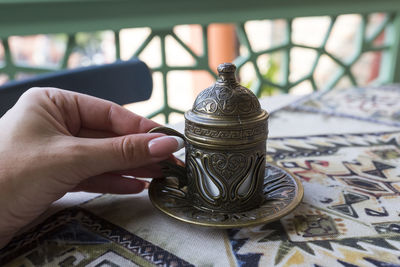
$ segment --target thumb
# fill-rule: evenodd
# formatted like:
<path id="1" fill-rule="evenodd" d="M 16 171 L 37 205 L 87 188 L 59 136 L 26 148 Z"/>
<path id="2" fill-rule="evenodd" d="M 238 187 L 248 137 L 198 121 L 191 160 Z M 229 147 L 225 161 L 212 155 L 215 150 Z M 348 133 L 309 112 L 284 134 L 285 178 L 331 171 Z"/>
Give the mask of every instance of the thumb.
<path id="1" fill-rule="evenodd" d="M 85 177 L 97 175 L 107 172 L 131 169 L 147 165 L 167 159 L 172 153 L 181 149 L 184 145 L 184 141 L 180 137 L 172 136 L 167 136 L 156 133 L 136 134 L 110 138 L 98 139 L 80 139 L 81 143 L 79 146 L 79 160 L 78 167 L 86 169 L 90 173 L 85 173 Z"/>

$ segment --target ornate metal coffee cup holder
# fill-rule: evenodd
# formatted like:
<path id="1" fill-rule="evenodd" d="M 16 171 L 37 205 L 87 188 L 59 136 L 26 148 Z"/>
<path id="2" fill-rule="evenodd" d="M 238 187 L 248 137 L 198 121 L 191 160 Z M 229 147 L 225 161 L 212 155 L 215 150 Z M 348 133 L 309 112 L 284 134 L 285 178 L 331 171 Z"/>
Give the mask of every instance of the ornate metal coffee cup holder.
<path id="1" fill-rule="evenodd" d="M 186 181 L 184 168 L 169 164 L 165 169 L 166 179 L 154 179 L 151 183 L 149 189 L 149 196 L 154 206 L 164 213 L 172 217 L 181 221 L 197 225 L 218 228 L 234 228 L 245 227 L 268 223 L 279 219 L 288 214 L 299 205 L 303 197 L 303 188 L 300 182 L 295 178 L 279 167 L 269 164 L 266 165 L 263 187 L 263 201 L 259 207 L 246 211 L 226 213 L 203 209 L 195 207 L 192 200 L 189 196 L 187 191 L 188 187 L 184 184 L 180 184 L 180 181 Z"/>
<path id="2" fill-rule="evenodd" d="M 178 136 L 185 140 L 185 167 L 166 162 L 167 168 L 165 169 L 166 179 L 160 180 L 153 180 L 149 189 L 149 195 L 154 205 L 166 214 L 183 221 L 199 225 L 225 228 L 246 226 L 264 223 L 277 219 L 287 214 L 299 204 L 303 195 L 302 185 L 294 178 L 278 167 L 266 164 L 266 142 L 268 135 L 268 112 L 262 109 L 257 98 L 251 91 L 238 83 L 235 76 L 236 66 L 230 63 L 225 63 L 218 66 L 219 77 L 215 83 L 201 92 L 197 97 L 192 108 L 185 113 L 185 135 L 166 127 L 158 127 L 149 131 Z"/>

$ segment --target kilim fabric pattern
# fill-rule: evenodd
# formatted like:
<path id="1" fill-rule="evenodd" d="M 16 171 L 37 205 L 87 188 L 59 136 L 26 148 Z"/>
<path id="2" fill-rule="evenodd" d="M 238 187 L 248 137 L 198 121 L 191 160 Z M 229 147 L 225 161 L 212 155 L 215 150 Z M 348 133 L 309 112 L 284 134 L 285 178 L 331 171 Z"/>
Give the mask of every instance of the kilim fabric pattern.
<path id="1" fill-rule="evenodd" d="M 380 133 L 332 135 L 321 135 L 287 138 L 271 138 L 268 144 L 268 160 L 302 180 L 305 190 L 305 196 L 302 203 L 293 213 L 274 223 L 248 228 L 224 230 L 218 230 L 219 234 L 227 237 L 228 248 L 217 252 L 231 259 L 230 266 L 289 266 L 293 265 L 314 266 L 400 266 L 400 222 L 399 218 L 400 188 L 400 132 Z M 158 246 L 152 243 L 159 243 L 158 239 L 150 236 L 148 241 L 141 238 L 132 231 L 135 220 L 114 219 L 111 213 L 108 215 L 101 203 L 112 202 L 115 213 L 124 213 L 122 197 L 105 195 L 77 208 L 67 209 L 55 215 L 32 231 L 14 239 L 1 253 L 0 262 L 10 266 L 22 266 L 27 263 L 39 266 L 54 264 L 62 266 L 103 266 L 98 264 L 108 264 L 112 266 L 150 266 L 154 265 L 167 266 L 180 266 L 201 265 L 212 252 L 205 250 L 198 250 L 194 247 L 188 249 L 196 251 L 195 262 L 188 261 L 178 252 L 186 249 L 186 240 L 170 236 L 170 244 Z M 181 223 L 162 215 L 171 229 Z M 101 209 L 104 216 L 116 221 L 119 225 L 93 214 L 90 210 L 96 213 Z M 165 248 L 172 244 L 178 246 L 173 254 Z M 217 242 L 213 234 L 202 242 Z M 155 230 L 157 221 L 146 230 Z M 182 228 L 182 238 L 186 234 Z"/>
<path id="2" fill-rule="evenodd" d="M 358 88 L 335 89 L 321 93 L 313 94 L 302 99 L 291 105 L 290 108 L 299 110 L 324 113 L 324 114 L 354 118 L 396 126 L 400 126 L 400 85 L 390 85 L 386 86 Z"/>
<path id="3" fill-rule="evenodd" d="M 54 215 L 31 231 L 16 238 L 4 249 L 0 250 L 0 266 L 41 266 L 193 266 L 176 256 L 119 227 L 108 222 L 80 208 L 70 208 L 62 211 Z"/>
<path id="4" fill-rule="evenodd" d="M 274 138 L 269 144 L 269 160 L 273 161 L 293 175 L 301 179 L 305 190 L 305 196 L 302 203 L 295 211 L 278 222 L 250 229 L 236 229 L 228 231 L 234 253 L 241 266 L 251 266 L 256 263 L 262 266 L 288 266 L 293 265 L 318 266 L 400 266 L 400 222 L 399 218 L 400 194 L 400 132 L 386 133 L 334 135 L 324 135 L 290 138 Z"/>

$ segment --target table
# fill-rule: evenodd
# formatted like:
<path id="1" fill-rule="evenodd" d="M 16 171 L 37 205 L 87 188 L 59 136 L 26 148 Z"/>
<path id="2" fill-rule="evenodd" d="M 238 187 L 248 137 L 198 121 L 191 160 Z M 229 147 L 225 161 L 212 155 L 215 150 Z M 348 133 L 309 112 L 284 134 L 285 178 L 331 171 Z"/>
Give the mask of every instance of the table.
<path id="1" fill-rule="evenodd" d="M 291 214 L 273 223 L 249 228 L 222 230 L 203 228 L 179 222 L 161 213 L 152 206 L 145 191 L 138 195 L 121 196 L 117 195 L 70 194 L 55 203 L 48 213 L 39 218 L 34 229 L 22 233 L 0 252 L 0 265 L 11 266 L 155 266 L 315 266 L 400 266 L 400 85 L 383 87 L 353 88 L 316 94 L 300 99 L 293 97 L 280 97 L 261 100 L 262 106 L 271 112 L 267 159 L 303 181 L 305 193 L 303 201 Z M 180 150 L 176 155 L 181 157 L 184 152 Z M 182 123 L 175 128 L 182 130 Z M 280 108 L 293 100 L 290 105 Z"/>

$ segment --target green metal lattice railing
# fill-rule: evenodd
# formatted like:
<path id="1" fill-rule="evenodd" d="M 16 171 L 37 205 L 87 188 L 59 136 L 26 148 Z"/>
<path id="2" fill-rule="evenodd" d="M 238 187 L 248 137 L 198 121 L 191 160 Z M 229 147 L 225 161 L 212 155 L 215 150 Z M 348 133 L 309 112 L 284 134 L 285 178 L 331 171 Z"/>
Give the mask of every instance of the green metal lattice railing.
<path id="1" fill-rule="evenodd" d="M 255 51 L 250 42 L 245 26 L 246 20 L 229 20 L 236 25 L 238 41 L 244 52 L 240 52 L 235 62 L 240 72 L 245 65 L 251 65 L 255 73 L 255 79 L 250 86 L 257 96 L 261 96 L 264 87 L 275 88 L 283 92 L 288 92 L 293 88 L 304 82 L 309 82 L 314 90 L 331 89 L 342 79 L 346 77 L 350 80 L 352 85 L 358 85 L 357 77 L 352 73 L 352 68 L 363 54 L 370 52 L 382 52 L 383 57 L 378 79 L 379 83 L 397 82 L 400 78 L 395 74 L 399 72 L 397 54 L 399 47 L 399 38 L 397 32 L 399 28 L 399 16 L 397 11 L 384 13 L 384 18 L 371 34 L 367 35 L 366 30 L 371 13 L 360 13 L 361 19 L 357 35 L 356 49 L 351 57 L 345 60 L 325 49 L 339 14 L 329 15 L 329 24 L 324 35 L 323 40 L 319 46 L 311 46 L 297 43 L 292 40 L 294 17 L 285 18 L 285 40 L 281 43 L 260 51 Z M 207 33 L 208 23 L 202 23 L 202 53 L 198 54 L 174 32 L 174 25 L 157 26 L 151 29 L 150 33 L 144 40 L 132 56 L 140 58 L 142 53 L 155 37 L 160 39 L 160 46 L 161 62 L 159 66 L 153 68 L 154 73 L 160 73 L 162 77 L 163 104 L 147 117 L 153 117 L 163 113 L 167 124 L 172 113 L 182 114 L 184 112 L 169 105 L 168 82 L 168 74 L 172 71 L 186 71 L 203 70 L 215 77 L 215 73 L 209 68 L 208 38 Z M 0 35 L 4 50 L 4 64 L 0 69 L 0 73 L 6 73 L 12 80 L 17 73 L 41 73 L 67 67 L 68 60 L 76 44 L 76 32 L 67 27 L 68 37 L 65 53 L 58 68 L 21 66 L 14 63 L 9 44 L 10 33 Z M 291 51 L 295 48 L 300 48 L 314 51 L 316 55 L 308 73 L 297 80 L 290 80 Z M 166 57 L 168 52 L 166 48 L 166 38 L 173 38 L 193 59 L 193 64 L 186 66 L 172 66 L 167 63 Z M 338 65 L 338 70 L 322 88 L 315 83 L 315 71 L 322 56 L 328 57 Z M 257 64 L 259 57 L 278 53 L 282 55 L 279 59 L 279 73 L 280 81 L 273 77 L 266 77 Z M 120 43 L 120 31 L 124 27 L 114 27 L 115 43 L 115 52 L 117 60 L 121 58 Z M 377 43 L 377 40 L 383 33 L 386 39 L 381 43 Z M 254 18 L 260 19 L 259 15 Z"/>
<path id="2" fill-rule="evenodd" d="M 258 52 L 254 52 L 247 37 L 243 23 L 238 25 L 238 34 L 242 44 L 251 52 L 248 55 L 237 58 L 237 64 L 239 68 L 248 62 L 252 63 L 256 69 L 257 81 L 257 85 L 254 89 L 258 97 L 261 92 L 261 88 L 265 85 L 271 86 L 288 93 L 290 89 L 307 80 L 311 83 L 313 90 L 324 89 L 331 89 L 346 75 L 354 86 L 358 85 L 356 79 L 350 68 L 359 60 L 363 53 L 374 51 L 379 51 L 384 52 L 393 49 L 394 43 L 390 39 L 385 44 L 377 45 L 373 44 L 381 34 L 393 24 L 396 15 L 392 13 L 386 14 L 385 18 L 370 36 L 366 37 L 366 27 L 368 20 L 368 15 L 361 15 L 361 23 L 358 31 L 356 49 L 352 57 L 345 61 L 340 59 L 325 48 L 338 16 L 329 16 L 330 22 L 320 46 L 309 46 L 292 42 L 292 27 L 293 19 L 286 20 L 286 39 L 283 44 Z M 292 82 L 289 81 L 290 69 L 290 50 L 296 47 L 306 49 L 314 50 L 317 55 L 310 69 L 309 73 L 297 80 Z M 280 51 L 284 52 L 284 57 L 282 61 L 282 70 L 284 78 L 281 84 L 275 83 L 270 80 L 265 79 L 257 66 L 257 58 L 262 55 L 274 53 Z M 319 61 L 322 55 L 328 56 L 333 61 L 340 66 L 339 70 L 323 88 L 318 88 L 315 82 L 314 74 Z"/>

